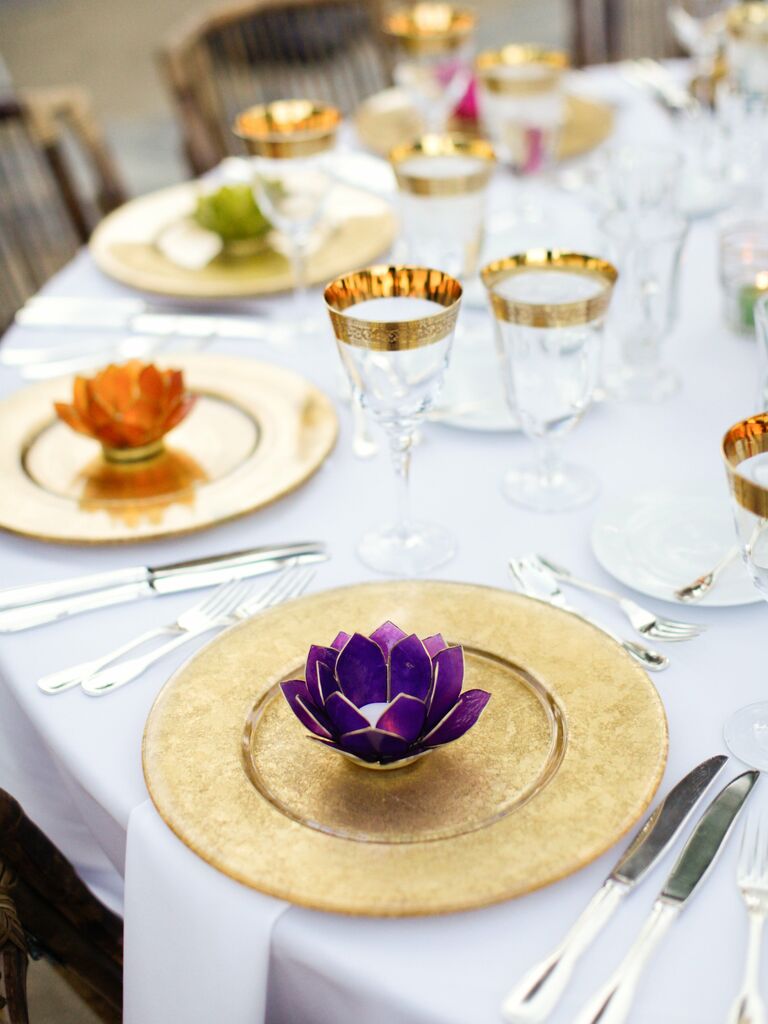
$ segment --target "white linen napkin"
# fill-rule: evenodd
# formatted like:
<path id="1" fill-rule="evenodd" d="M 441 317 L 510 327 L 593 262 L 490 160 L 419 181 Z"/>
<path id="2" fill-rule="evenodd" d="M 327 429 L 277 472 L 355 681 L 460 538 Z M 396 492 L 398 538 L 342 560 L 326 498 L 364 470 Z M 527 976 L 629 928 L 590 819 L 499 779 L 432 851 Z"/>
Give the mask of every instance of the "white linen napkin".
<path id="1" fill-rule="evenodd" d="M 185 846 L 164 823 L 149 800 L 135 808 L 129 820 L 126 859 L 125 910 L 124 1024 L 210 1024 L 216 1020 L 230 1024 L 262 1024 L 265 1016 L 267 980 L 272 930 L 277 919 L 290 905 L 247 888 L 215 870 Z"/>

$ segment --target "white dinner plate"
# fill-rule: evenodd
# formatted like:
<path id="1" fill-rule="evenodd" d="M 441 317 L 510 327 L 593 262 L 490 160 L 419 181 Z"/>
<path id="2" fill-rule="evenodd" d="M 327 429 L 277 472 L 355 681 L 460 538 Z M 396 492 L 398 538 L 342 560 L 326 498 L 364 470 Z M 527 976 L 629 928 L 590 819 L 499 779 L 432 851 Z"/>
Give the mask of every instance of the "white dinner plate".
<path id="1" fill-rule="evenodd" d="M 594 524 L 591 537 L 592 549 L 598 561 L 607 572 L 626 585 L 647 595 L 680 604 L 674 597 L 674 591 L 709 570 L 725 555 L 737 539 L 726 494 L 722 498 L 696 493 L 649 492 L 617 501 L 603 510 Z M 736 560 L 725 569 L 709 594 L 698 603 L 703 607 L 724 607 L 757 602 L 761 600 L 740 560 Z"/>

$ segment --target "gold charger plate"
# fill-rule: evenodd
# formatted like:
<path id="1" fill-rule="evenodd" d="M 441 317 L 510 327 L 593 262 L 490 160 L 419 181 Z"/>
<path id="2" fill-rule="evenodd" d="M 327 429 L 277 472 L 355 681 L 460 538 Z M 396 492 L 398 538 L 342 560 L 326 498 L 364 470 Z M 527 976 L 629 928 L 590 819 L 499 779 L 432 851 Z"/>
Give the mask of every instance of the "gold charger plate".
<path id="1" fill-rule="evenodd" d="M 163 228 L 188 217 L 195 207 L 197 187 L 193 181 L 161 190 L 130 201 L 104 218 L 93 233 L 89 245 L 94 260 L 103 272 L 126 285 L 145 291 L 176 297 L 201 298 L 227 298 L 265 295 L 291 289 L 295 282 L 289 262 L 283 254 L 270 248 L 251 256 L 221 254 L 200 270 L 184 269 L 165 257 L 154 243 Z M 335 187 L 329 201 L 328 223 L 308 259 L 308 276 L 311 284 L 322 284 L 352 269 L 373 262 L 390 248 L 396 233 L 396 222 L 388 204 L 381 198 L 361 190 L 342 185 Z"/>
<path id="2" fill-rule="evenodd" d="M 463 584 L 412 581 L 365 584 L 317 594 L 262 614 L 220 636 L 174 675 L 157 699 L 146 725 L 143 749 L 145 781 L 159 813 L 180 838 L 210 864 L 244 884 L 303 906 L 350 914 L 405 915 L 451 912 L 487 905 L 534 890 L 574 872 L 604 852 L 634 824 L 648 806 L 663 775 L 667 752 L 667 722 L 659 696 L 647 676 L 611 639 L 571 614 L 510 592 Z M 449 641 L 466 644 L 465 688 L 484 686 L 493 695 L 478 724 L 461 740 L 398 772 L 369 772 L 310 741 L 276 688 L 279 680 L 301 674 L 308 645 L 329 642 L 339 629 L 370 631 L 388 618 L 423 637 L 440 630 Z"/>
<path id="3" fill-rule="evenodd" d="M 382 156 L 387 156 L 392 148 L 413 138 L 421 133 L 423 127 L 419 116 L 405 93 L 395 87 L 376 94 L 363 102 L 356 112 L 354 123 L 361 142 L 368 148 Z M 613 111 L 609 106 L 593 100 L 569 94 L 566 98 L 566 114 L 559 141 L 558 159 L 562 160 L 588 152 L 606 139 L 613 131 Z M 455 127 L 458 131 L 467 131 L 466 123 L 457 121 Z"/>
<path id="4" fill-rule="evenodd" d="M 196 531 L 258 509 L 297 488 L 316 471 L 333 448 L 339 427 L 331 400 L 302 377 L 290 371 L 248 359 L 200 354 L 157 358 L 158 365 L 183 369 L 188 386 L 199 398 L 188 418 L 166 436 L 166 453 L 155 460 L 120 468 L 103 461 L 98 442 L 74 433 L 56 418 L 52 402 L 72 400 L 71 377 L 33 385 L 0 402 L 0 528 L 44 540 L 68 543 L 101 544 L 144 540 Z"/>

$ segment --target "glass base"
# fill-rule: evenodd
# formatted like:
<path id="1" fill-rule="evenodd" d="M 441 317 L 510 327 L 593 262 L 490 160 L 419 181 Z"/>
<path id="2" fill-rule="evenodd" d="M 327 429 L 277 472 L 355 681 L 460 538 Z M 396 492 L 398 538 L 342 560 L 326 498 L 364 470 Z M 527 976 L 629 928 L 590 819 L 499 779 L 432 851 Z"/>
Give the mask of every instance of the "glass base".
<path id="1" fill-rule="evenodd" d="M 599 483 L 596 477 L 588 470 L 581 467 L 565 464 L 549 477 L 545 478 L 539 466 L 512 470 L 505 475 L 502 484 L 502 492 L 511 503 L 536 511 L 554 513 L 564 511 L 590 502 L 599 492 Z"/>
<path id="2" fill-rule="evenodd" d="M 452 558 L 457 548 L 453 536 L 444 528 L 430 524 L 416 523 L 405 529 L 401 527 L 388 527 L 366 533 L 358 544 L 358 555 L 365 565 L 379 572 L 392 575 L 409 577 L 423 574 L 443 564 Z"/>
<path id="3" fill-rule="evenodd" d="M 768 700 L 741 708 L 727 721 L 724 730 L 724 738 L 727 746 L 733 755 L 748 766 L 768 773 Z"/>
<path id="4" fill-rule="evenodd" d="M 608 386 L 610 396 L 616 399 L 648 404 L 657 404 L 665 401 L 679 391 L 681 384 L 678 374 L 668 367 L 659 366 L 640 370 L 626 367 L 616 372 L 615 376 L 609 377 Z"/>

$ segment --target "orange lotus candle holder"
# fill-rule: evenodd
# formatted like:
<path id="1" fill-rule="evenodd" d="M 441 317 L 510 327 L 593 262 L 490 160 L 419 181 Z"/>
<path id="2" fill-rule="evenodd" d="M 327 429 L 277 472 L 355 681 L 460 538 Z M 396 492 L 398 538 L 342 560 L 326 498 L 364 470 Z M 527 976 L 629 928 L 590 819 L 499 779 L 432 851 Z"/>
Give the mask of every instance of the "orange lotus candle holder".
<path id="1" fill-rule="evenodd" d="M 155 365 L 132 360 L 120 365 L 111 364 L 90 378 L 77 376 L 74 383 L 72 404 L 57 402 L 54 407 L 60 419 L 77 432 L 93 438 L 101 443 L 105 459 L 111 462 L 131 463 L 153 458 L 163 450 L 163 437 L 186 417 L 195 403 L 195 397 L 186 391 L 182 370 L 160 370 Z"/>

